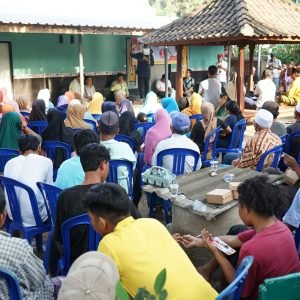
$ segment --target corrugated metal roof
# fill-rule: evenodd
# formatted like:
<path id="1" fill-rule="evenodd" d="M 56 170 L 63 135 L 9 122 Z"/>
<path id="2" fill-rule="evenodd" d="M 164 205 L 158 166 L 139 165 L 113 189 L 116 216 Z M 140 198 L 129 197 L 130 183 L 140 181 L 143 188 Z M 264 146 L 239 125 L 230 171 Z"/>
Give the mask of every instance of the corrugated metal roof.
<path id="1" fill-rule="evenodd" d="M 143 30 L 156 29 L 169 23 L 172 19 L 168 17 L 162 17 L 156 16 L 153 8 L 151 8 L 147 0 L 118 0 L 110 1 L 104 0 L 74 1 L 54 0 L 48 1 L 26 0 L 11 0 L 9 1 L 0 1 L 0 26 L 6 24 L 39 25 L 73 27 L 88 27 L 111 28 L 121 28 L 137 30 Z"/>
<path id="2" fill-rule="evenodd" d="M 186 44 L 213 40 L 234 41 L 234 39 L 264 38 L 283 39 L 300 39 L 300 8 L 290 1 L 284 0 L 208 0 L 192 13 L 177 20 L 172 23 L 144 36 L 141 40 L 149 44 Z"/>

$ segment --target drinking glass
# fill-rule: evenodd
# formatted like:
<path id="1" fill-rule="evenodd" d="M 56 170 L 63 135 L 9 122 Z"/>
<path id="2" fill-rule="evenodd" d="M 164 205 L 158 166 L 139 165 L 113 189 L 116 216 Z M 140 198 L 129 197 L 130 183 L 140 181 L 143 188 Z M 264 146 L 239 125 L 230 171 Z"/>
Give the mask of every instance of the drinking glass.
<path id="1" fill-rule="evenodd" d="M 234 180 L 235 175 L 231 173 L 225 173 L 223 179 L 224 177 L 224 181 L 228 183 L 232 182 L 233 178 Z"/>

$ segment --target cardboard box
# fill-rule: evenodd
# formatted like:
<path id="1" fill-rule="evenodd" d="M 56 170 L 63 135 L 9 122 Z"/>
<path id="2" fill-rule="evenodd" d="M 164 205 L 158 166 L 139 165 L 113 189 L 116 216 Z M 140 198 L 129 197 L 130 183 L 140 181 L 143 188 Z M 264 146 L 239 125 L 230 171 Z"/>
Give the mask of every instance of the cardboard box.
<path id="1" fill-rule="evenodd" d="M 286 183 L 290 185 L 294 185 L 298 180 L 299 179 L 295 171 L 294 171 L 290 169 L 286 171 L 284 175 L 284 179 Z"/>
<path id="2" fill-rule="evenodd" d="M 232 190 L 233 196 L 233 197 L 236 201 L 239 197 L 239 195 L 238 191 Z"/>
<path id="3" fill-rule="evenodd" d="M 238 191 L 237 193 L 238 186 L 243 182 L 233 182 L 229 183 L 229 187 L 232 191 L 234 200 L 235 199 L 238 199 L 239 195 Z"/>
<path id="4" fill-rule="evenodd" d="M 229 189 L 216 189 L 212 191 L 208 193 L 207 192 L 206 198 L 207 196 L 207 201 L 208 203 L 217 204 L 225 204 L 233 200 L 233 194 L 231 190 Z"/>

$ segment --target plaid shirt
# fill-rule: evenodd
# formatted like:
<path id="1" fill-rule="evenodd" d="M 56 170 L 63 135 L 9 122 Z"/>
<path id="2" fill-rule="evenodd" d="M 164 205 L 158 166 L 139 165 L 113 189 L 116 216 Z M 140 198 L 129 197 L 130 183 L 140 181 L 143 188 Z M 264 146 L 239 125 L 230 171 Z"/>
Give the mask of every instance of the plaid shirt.
<path id="1" fill-rule="evenodd" d="M 42 261 L 36 256 L 35 256 L 31 247 L 26 240 L 10 237 L 7 233 L 0 231 L 0 267 L 14 274 L 19 282 L 23 300 L 53 300 L 53 293 L 54 289 L 53 284 L 50 279 L 46 274 Z M 4 280 L 0 280 L 0 299 L 9 299 L 7 287 Z"/>

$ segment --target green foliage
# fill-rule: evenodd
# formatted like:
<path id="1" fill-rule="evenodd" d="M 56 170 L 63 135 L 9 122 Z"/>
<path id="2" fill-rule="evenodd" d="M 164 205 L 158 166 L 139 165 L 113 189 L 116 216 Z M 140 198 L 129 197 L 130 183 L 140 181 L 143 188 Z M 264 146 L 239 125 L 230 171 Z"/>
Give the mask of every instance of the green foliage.
<path id="1" fill-rule="evenodd" d="M 279 58 L 282 62 L 287 64 L 293 61 L 299 64 L 300 62 L 300 44 L 285 45 L 281 44 L 282 45 L 277 45 L 274 47 L 272 47 L 272 52 L 274 52 L 275 53 L 277 58 Z"/>
<path id="2" fill-rule="evenodd" d="M 150 294 L 145 288 L 139 288 L 135 297 L 134 296 L 134 300 L 166 300 L 168 295 L 167 291 L 164 288 L 164 287 L 166 280 L 166 269 L 163 269 L 158 275 L 155 280 L 154 287 L 155 295 Z M 129 296 L 125 290 L 120 282 L 119 280 L 116 287 L 117 300 L 129 300 Z"/>

